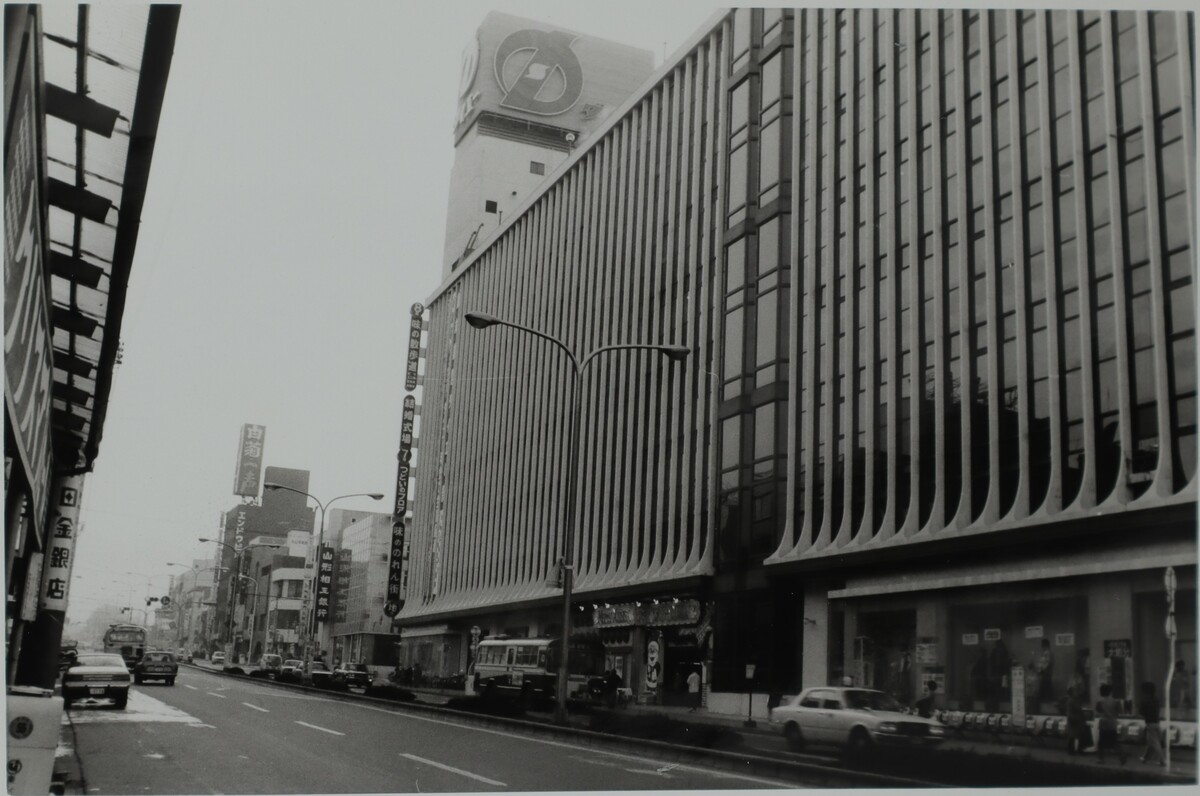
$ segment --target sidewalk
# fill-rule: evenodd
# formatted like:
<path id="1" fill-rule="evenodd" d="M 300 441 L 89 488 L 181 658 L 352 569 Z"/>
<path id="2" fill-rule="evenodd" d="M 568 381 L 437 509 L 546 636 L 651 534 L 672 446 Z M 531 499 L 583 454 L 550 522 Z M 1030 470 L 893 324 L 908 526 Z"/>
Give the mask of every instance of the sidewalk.
<path id="1" fill-rule="evenodd" d="M 935 747 L 933 754 L 945 757 L 951 755 L 996 761 L 1035 761 L 1046 766 L 1087 769 L 1088 776 L 1097 771 L 1124 769 L 1148 780 L 1168 784 L 1194 784 L 1197 780 L 1196 749 L 1176 746 L 1171 749 L 1171 771 L 1137 761 L 1144 746 L 1132 744 L 1123 744 L 1128 759 L 1124 767 L 1113 757 L 1099 764 L 1093 750 L 1077 756 L 1068 755 L 1065 750 L 1065 739 L 1060 737 L 951 730 L 945 741 Z M 754 727 L 745 727 L 745 718 L 680 707 L 631 704 L 616 711 L 634 714 L 663 716 L 687 724 L 720 727 L 740 734 L 747 749 L 767 753 L 792 755 L 783 739 L 780 727 L 765 720 L 757 720 Z"/>

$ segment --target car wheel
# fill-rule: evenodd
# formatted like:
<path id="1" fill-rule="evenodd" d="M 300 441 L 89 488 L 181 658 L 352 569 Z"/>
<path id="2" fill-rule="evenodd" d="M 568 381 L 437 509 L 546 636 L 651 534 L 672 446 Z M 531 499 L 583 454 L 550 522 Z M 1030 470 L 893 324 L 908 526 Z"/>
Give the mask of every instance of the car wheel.
<path id="1" fill-rule="evenodd" d="M 134 679 L 135 684 L 139 685 L 143 684 L 143 678 L 140 676 L 135 676 Z"/>
<path id="2" fill-rule="evenodd" d="M 802 751 L 805 745 L 805 741 L 799 726 L 794 722 L 790 722 L 784 726 L 784 736 L 787 742 L 788 747 L 793 751 Z"/>
<path id="3" fill-rule="evenodd" d="M 854 758 L 859 759 L 863 757 L 869 752 L 873 745 L 873 741 L 868 731 L 862 727 L 856 727 L 851 733 L 849 740 L 848 751 L 849 755 Z"/>
<path id="4" fill-rule="evenodd" d="M 171 677 L 166 679 L 166 685 L 171 686 L 173 686 L 175 682 L 175 677 Z"/>
<path id="5" fill-rule="evenodd" d="M 122 710 L 126 709 L 128 698 L 128 692 L 126 691 L 122 696 L 116 699 L 114 705 L 115 709 Z"/>

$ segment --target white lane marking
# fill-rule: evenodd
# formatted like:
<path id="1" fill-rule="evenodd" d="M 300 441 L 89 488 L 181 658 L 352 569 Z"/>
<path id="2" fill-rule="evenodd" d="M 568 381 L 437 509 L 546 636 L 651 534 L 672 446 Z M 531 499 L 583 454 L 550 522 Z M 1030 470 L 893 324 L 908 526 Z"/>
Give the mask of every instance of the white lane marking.
<path id="1" fill-rule="evenodd" d="M 130 690 L 126 710 L 112 710 L 107 707 L 96 709 L 84 709 L 74 706 L 69 711 L 64 711 L 63 721 L 75 724 L 141 722 L 197 724 L 201 724 L 199 719 L 161 701 L 136 690 Z"/>
<path id="2" fill-rule="evenodd" d="M 365 704 L 341 702 L 340 704 L 351 704 L 359 708 L 461 729 L 470 730 L 544 745 L 619 758 L 658 767 L 668 764 L 663 761 L 649 758 L 558 741 L 526 736 L 517 736 L 511 731 L 496 730 L 408 713 L 401 710 L 383 708 Z M 743 780 L 778 788 L 795 789 L 795 784 L 779 780 L 683 764 L 675 764 L 675 770 L 684 771 L 721 778 Z M 333 704 L 338 700 L 322 699 Z"/>
<path id="3" fill-rule="evenodd" d="M 338 736 L 344 736 L 345 733 L 340 732 L 322 727 L 302 721 L 296 720 L 295 723 L 304 726 Z"/>
<path id="4" fill-rule="evenodd" d="M 208 695 L 223 699 L 228 697 L 225 696 L 225 695 L 213 692 L 207 692 Z"/>
<path id="5" fill-rule="evenodd" d="M 243 705 L 250 708 L 262 712 L 267 713 L 271 712 L 269 710 L 249 703 L 243 702 Z"/>
<path id="6" fill-rule="evenodd" d="M 400 753 L 403 757 L 450 772 L 455 773 L 488 784 L 500 787 L 508 787 L 505 783 L 490 779 L 477 774 L 413 755 L 406 753 Z"/>
<path id="7" fill-rule="evenodd" d="M 199 690 L 198 687 L 188 684 L 184 684 L 186 688 L 193 690 Z"/>

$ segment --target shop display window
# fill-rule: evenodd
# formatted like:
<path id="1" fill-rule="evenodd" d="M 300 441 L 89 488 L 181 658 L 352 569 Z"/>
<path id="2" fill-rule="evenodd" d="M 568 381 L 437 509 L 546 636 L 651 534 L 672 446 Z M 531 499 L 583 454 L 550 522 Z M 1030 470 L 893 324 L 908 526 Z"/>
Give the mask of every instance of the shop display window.
<path id="1" fill-rule="evenodd" d="M 1069 687 L 1081 688 L 1090 696 L 1092 692 L 1086 597 L 995 603 L 954 607 L 951 612 L 950 633 L 946 650 L 948 706 L 969 711 L 1011 712 L 1014 704 L 1014 679 L 1022 690 L 1016 697 L 1023 699 L 1027 714 L 1063 714 L 1063 703 Z M 1014 678 L 1014 668 L 1021 670 Z"/>

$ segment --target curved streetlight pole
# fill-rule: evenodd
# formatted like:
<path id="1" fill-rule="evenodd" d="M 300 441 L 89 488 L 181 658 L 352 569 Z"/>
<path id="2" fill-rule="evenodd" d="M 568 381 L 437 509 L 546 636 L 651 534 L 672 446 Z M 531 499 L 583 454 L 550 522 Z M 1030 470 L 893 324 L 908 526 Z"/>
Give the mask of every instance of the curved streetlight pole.
<path id="1" fill-rule="evenodd" d="M 468 324 L 477 329 L 482 329 L 497 325 L 511 328 L 534 335 L 553 344 L 567 356 L 572 366 L 572 407 L 567 458 L 570 474 L 568 479 L 562 553 L 560 564 L 563 591 L 561 639 L 555 718 L 558 723 L 566 724 L 568 719 L 567 704 L 569 676 L 569 647 L 571 624 L 571 602 L 573 587 L 573 576 L 575 521 L 578 482 L 581 476 L 581 464 L 579 460 L 579 441 L 581 417 L 581 379 L 586 368 L 598 355 L 625 350 L 641 350 L 656 351 L 663 354 L 673 361 L 682 361 L 691 351 L 686 346 L 667 344 L 619 344 L 600 346 L 580 358 L 561 340 L 542 331 L 480 312 L 467 312 L 464 317 Z"/>
<path id="2" fill-rule="evenodd" d="M 320 518 L 313 558 L 314 562 L 314 571 L 311 592 L 312 605 L 308 631 L 309 640 L 305 646 L 304 657 L 306 661 L 310 660 L 309 653 L 312 640 L 316 639 L 317 653 L 322 649 L 321 639 L 317 637 L 318 633 L 317 608 L 317 590 L 319 581 L 320 563 L 319 556 L 324 533 L 326 508 L 339 500 L 354 497 L 369 497 L 374 500 L 380 500 L 385 496 L 381 493 L 355 493 L 337 496 L 323 503 L 315 496 L 304 491 L 273 482 L 264 482 L 263 489 L 282 490 L 306 496 L 315 502 L 320 510 Z"/>

